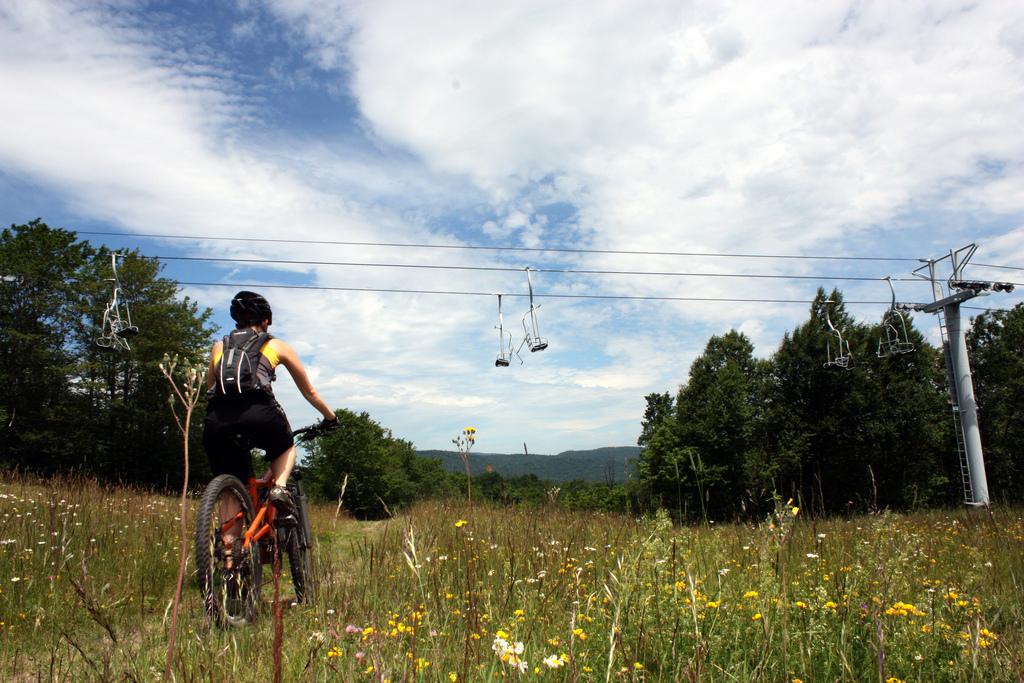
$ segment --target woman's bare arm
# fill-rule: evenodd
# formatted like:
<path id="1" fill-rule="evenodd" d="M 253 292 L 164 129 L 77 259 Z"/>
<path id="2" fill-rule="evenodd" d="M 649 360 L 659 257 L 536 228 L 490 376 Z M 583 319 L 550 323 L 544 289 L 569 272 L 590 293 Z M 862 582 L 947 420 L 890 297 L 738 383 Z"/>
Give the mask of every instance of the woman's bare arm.
<path id="1" fill-rule="evenodd" d="M 336 418 L 332 409 L 325 403 L 311 383 L 303 365 L 292 347 L 281 340 L 276 338 L 270 341 L 277 354 L 281 364 L 285 366 L 303 397 L 315 408 L 321 413 L 326 420 L 332 420 Z"/>
<path id="2" fill-rule="evenodd" d="M 213 388 L 215 384 L 215 366 L 214 359 L 223 345 L 222 340 L 214 343 L 213 347 L 211 349 L 207 373 L 206 374 L 206 382 L 208 390 Z"/>

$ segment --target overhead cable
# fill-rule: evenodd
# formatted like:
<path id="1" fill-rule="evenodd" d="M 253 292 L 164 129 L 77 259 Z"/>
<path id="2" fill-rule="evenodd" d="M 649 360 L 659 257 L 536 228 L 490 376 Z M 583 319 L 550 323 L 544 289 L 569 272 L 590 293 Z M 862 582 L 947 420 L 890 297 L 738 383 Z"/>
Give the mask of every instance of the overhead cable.
<path id="1" fill-rule="evenodd" d="M 999 265 L 979 263 L 973 263 L 972 266 L 977 267 L 983 267 L 999 269 L 1015 270 L 1020 271 L 1024 271 L 1024 267 L 1013 266 L 1005 265 Z"/>
<path id="2" fill-rule="evenodd" d="M 424 290 L 418 289 L 355 287 L 311 285 L 257 283 L 199 282 L 188 282 L 182 281 L 177 284 L 184 286 L 210 286 L 246 289 L 272 288 L 279 289 L 333 291 L 421 294 L 430 295 L 479 296 L 494 297 L 496 292 L 453 290 Z M 534 293 L 534 298 L 605 300 L 630 300 L 751 303 L 810 304 L 810 299 L 768 299 L 721 297 L 693 297 L 642 295 L 574 294 Z M 888 304 L 890 301 L 863 301 L 845 300 L 844 304 L 859 305 L 871 305 Z M 504 297 L 529 297 L 529 293 L 501 293 Z M 917 305 L 915 302 L 907 305 Z"/>
<path id="3" fill-rule="evenodd" d="M 307 240 L 276 238 L 233 237 L 143 233 L 130 233 L 107 231 L 89 231 L 79 230 L 80 234 L 161 239 L 179 239 L 197 241 L 232 241 L 252 243 L 268 243 L 405 248 L 539 252 L 623 255 L 746 258 L 809 260 L 905 262 L 920 262 L 918 258 L 900 257 L 771 254 L 637 250 L 592 249 L 559 247 L 523 247 L 501 246 L 382 242 L 327 240 Z"/>
<path id="4" fill-rule="evenodd" d="M 522 272 L 523 268 L 518 267 L 388 263 L 277 259 L 237 258 L 225 257 L 149 256 L 142 257 L 168 261 L 243 263 L 272 265 L 295 265 L 422 269 L 503 272 Z M 803 275 L 748 273 L 649 271 L 554 268 L 531 268 L 534 272 L 560 274 L 702 277 L 758 279 L 815 280 L 842 281 L 885 281 L 883 277 L 815 275 Z M 921 283 L 927 282 L 919 278 L 908 277 L 904 278 L 889 278 L 893 281 Z"/>

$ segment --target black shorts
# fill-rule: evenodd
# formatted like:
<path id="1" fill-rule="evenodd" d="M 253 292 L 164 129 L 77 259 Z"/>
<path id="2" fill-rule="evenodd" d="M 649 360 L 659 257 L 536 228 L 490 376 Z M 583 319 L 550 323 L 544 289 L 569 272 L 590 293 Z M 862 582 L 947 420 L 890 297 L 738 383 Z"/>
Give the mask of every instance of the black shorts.
<path id="1" fill-rule="evenodd" d="M 255 394 L 250 397 L 225 399 L 216 397 L 210 400 L 204 424 L 203 443 L 213 475 L 232 474 L 244 483 L 252 475 L 251 448 L 264 449 L 267 461 L 274 460 L 294 445 L 291 427 L 283 410 L 274 397 L 266 394 Z"/>

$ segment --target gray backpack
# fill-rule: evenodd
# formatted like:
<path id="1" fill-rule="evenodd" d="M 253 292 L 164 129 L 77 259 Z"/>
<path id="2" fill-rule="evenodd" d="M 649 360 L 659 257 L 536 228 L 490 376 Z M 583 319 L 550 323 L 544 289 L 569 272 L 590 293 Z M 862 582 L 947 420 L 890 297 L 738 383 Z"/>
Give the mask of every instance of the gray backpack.
<path id="1" fill-rule="evenodd" d="M 265 332 L 258 333 L 250 329 L 235 331 L 224 337 L 222 355 L 214 368 L 215 382 L 208 396 L 240 397 L 257 391 L 270 393 L 270 384 L 274 378 L 274 371 L 261 353 L 261 348 L 273 337 Z"/>

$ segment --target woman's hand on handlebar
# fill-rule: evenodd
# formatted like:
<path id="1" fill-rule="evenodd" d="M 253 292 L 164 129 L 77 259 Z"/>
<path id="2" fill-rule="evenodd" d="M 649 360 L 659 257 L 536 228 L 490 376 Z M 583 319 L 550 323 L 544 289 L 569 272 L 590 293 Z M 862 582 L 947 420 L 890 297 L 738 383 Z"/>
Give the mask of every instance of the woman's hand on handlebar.
<path id="1" fill-rule="evenodd" d="M 325 418 L 314 424 L 293 431 L 293 436 L 298 437 L 302 440 L 309 440 L 321 436 L 338 428 L 340 423 L 336 416 L 332 419 Z"/>

